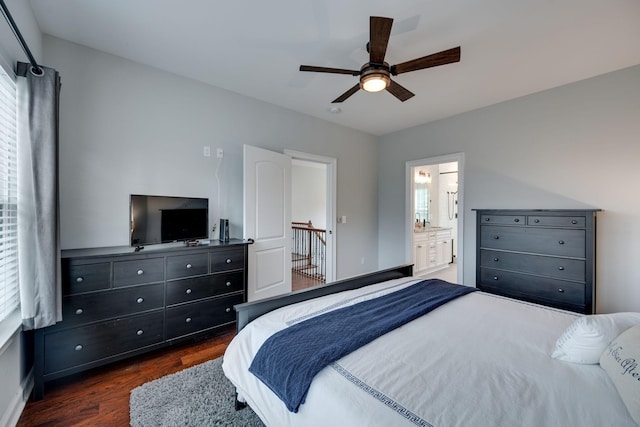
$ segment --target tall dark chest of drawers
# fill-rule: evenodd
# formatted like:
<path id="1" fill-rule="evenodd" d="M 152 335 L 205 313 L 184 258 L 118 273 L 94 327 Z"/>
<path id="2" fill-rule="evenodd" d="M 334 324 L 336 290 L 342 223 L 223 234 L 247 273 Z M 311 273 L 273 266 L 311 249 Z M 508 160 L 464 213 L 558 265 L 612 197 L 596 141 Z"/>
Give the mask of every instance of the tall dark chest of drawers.
<path id="1" fill-rule="evenodd" d="M 477 210 L 477 231 L 476 286 L 483 291 L 591 315 L 595 311 L 595 300 L 596 210 Z"/>
<path id="2" fill-rule="evenodd" d="M 215 334 L 221 326 L 235 323 L 234 305 L 246 301 L 247 244 L 240 240 L 233 240 L 228 243 L 213 242 L 206 246 L 147 249 L 135 253 L 127 248 L 104 248 L 64 251 L 62 257 L 63 321 L 51 327 L 37 330 L 35 337 L 35 376 L 34 399 L 43 398 L 45 382 L 183 341 Z"/>

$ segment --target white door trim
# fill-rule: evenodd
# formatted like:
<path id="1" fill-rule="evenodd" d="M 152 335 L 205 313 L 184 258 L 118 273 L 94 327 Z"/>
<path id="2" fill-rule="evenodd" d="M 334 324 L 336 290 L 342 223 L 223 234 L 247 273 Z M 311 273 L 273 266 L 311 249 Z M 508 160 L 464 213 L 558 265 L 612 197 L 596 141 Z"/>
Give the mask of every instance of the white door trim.
<path id="1" fill-rule="evenodd" d="M 412 168 L 420 166 L 426 166 L 452 162 L 458 162 L 458 198 L 457 245 L 457 279 L 458 283 L 464 283 L 464 279 L 463 275 L 464 269 L 463 256 L 464 252 L 463 248 L 464 244 L 463 240 L 464 210 L 464 153 L 460 152 L 451 154 L 417 160 L 407 161 L 405 166 L 405 258 L 409 264 L 413 262 L 413 232 L 412 193 Z"/>
<path id="2" fill-rule="evenodd" d="M 336 280 L 336 235 L 337 229 L 336 225 L 337 211 L 336 205 L 337 189 L 337 159 L 335 158 L 285 149 L 283 153 L 294 159 L 302 160 L 325 164 L 327 167 L 327 198 L 326 209 L 327 243 L 326 247 L 328 252 L 326 270 L 325 274 L 326 284 Z"/>

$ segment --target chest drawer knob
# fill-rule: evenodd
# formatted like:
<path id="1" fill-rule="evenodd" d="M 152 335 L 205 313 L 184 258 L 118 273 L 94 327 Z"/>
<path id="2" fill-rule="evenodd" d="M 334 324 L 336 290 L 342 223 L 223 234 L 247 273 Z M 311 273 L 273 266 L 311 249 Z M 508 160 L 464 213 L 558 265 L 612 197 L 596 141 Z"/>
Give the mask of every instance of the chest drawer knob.
<path id="1" fill-rule="evenodd" d="M 487 216 L 485 219 L 486 222 L 489 222 L 490 220 L 489 216 L 488 218 Z"/>
<path id="2" fill-rule="evenodd" d="M 494 235 L 493 237 L 495 240 L 499 240 L 500 237 L 498 235 Z"/>
<path id="3" fill-rule="evenodd" d="M 231 308 L 227 307 L 225 310 L 225 312 L 229 313 L 231 310 Z"/>
<path id="4" fill-rule="evenodd" d="M 189 269 L 193 268 L 192 267 L 192 264 L 188 263 L 187 265 L 186 263 L 186 268 Z"/>
<path id="5" fill-rule="evenodd" d="M 191 317 L 187 317 L 185 320 L 186 323 L 190 323 L 192 320 L 192 318 Z"/>
<path id="6" fill-rule="evenodd" d="M 498 257 L 494 257 L 493 259 L 496 263 L 497 261 L 498 263 L 499 259 Z"/>
<path id="7" fill-rule="evenodd" d="M 564 289 L 560 288 L 558 290 L 559 293 L 564 293 Z"/>
<path id="8" fill-rule="evenodd" d="M 562 271 L 566 269 L 562 266 L 560 266 L 559 265 L 558 270 Z"/>
<path id="9" fill-rule="evenodd" d="M 574 219 L 571 221 L 571 224 L 575 225 L 575 223 L 576 225 L 578 221 Z"/>
<path id="10" fill-rule="evenodd" d="M 564 240 L 560 240 L 558 243 L 561 245 L 564 245 L 565 244 Z"/>
<path id="11" fill-rule="evenodd" d="M 540 220 L 539 219 L 535 219 L 534 222 L 536 223 L 540 223 Z"/>
<path id="12" fill-rule="evenodd" d="M 79 344 L 75 346 L 75 350 L 77 351 L 81 351 L 83 348 L 83 346 Z"/>
<path id="13" fill-rule="evenodd" d="M 136 299 L 136 301 L 138 304 L 142 304 L 140 303 L 144 302 L 144 298 L 140 297 Z"/>
<path id="14" fill-rule="evenodd" d="M 137 269 L 137 275 L 142 275 L 144 274 L 144 270 L 143 269 L 139 269 L 138 271 Z"/>
<path id="15" fill-rule="evenodd" d="M 141 336 L 144 332 L 144 331 L 140 329 L 141 330 L 139 330 L 135 333 L 139 336 Z"/>
<path id="16" fill-rule="evenodd" d="M 192 292 L 193 291 L 189 288 L 185 290 L 186 294 L 191 294 Z"/>
<path id="17" fill-rule="evenodd" d="M 515 218 L 514 221 L 515 222 L 517 223 L 521 220 L 519 218 Z"/>
<path id="18" fill-rule="evenodd" d="M 493 278 L 495 281 L 499 280 L 499 277 L 498 276 L 494 276 Z"/>
<path id="19" fill-rule="evenodd" d="M 83 310 L 82 308 L 78 308 L 75 312 L 76 315 L 80 315 L 83 314 Z"/>
<path id="20" fill-rule="evenodd" d="M 227 259 L 226 262 L 228 264 L 229 264 L 233 261 L 231 259 Z"/>
<path id="21" fill-rule="evenodd" d="M 226 283 L 227 288 L 228 287 L 232 285 L 233 284 L 229 281 L 227 282 Z"/>
<path id="22" fill-rule="evenodd" d="M 74 280 L 78 283 L 82 283 L 84 280 L 85 279 L 81 276 L 78 277 Z"/>

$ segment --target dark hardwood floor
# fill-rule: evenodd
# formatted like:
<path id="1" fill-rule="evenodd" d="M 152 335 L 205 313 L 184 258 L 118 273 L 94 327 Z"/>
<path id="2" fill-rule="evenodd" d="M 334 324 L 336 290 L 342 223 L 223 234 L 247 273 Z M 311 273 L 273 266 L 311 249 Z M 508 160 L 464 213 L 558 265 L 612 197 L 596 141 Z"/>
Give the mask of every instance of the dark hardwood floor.
<path id="1" fill-rule="evenodd" d="M 116 427 L 129 425 L 129 394 L 131 390 L 147 382 L 221 356 L 235 333 L 235 325 L 221 329 L 218 336 L 199 342 L 182 344 L 124 361 L 47 383 L 43 400 L 35 402 L 29 400 L 17 425 L 19 427 L 52 426 L 95 426 Z"/>
<path id="2" fill-rule="evenodd" d="M 92 426 L 116 427 L 129 425 L 129 395 L 131 390 L 147 382 L 221 356 L 235 333 L 235 325 L 223 329 L 218 336 L 204 341 L 187 343 L 84 372 L 47 383 L 43 400 L 35 402 L 29 400 L 16 427 L 28 427 L 45 426 L 49 427 Z M 293 272 L 292 282 L 293 290 L 297 290 L 322 285 L 323 282 Z"/>
<path id="3" fill-rule="evenodd" d="M 306 276 L 295 271 L 292 271 L 292 291 L 296 291 L 302 289 L 310 288 L 312 287 L 324 285 L 325 283 L 324 281 Z"/>

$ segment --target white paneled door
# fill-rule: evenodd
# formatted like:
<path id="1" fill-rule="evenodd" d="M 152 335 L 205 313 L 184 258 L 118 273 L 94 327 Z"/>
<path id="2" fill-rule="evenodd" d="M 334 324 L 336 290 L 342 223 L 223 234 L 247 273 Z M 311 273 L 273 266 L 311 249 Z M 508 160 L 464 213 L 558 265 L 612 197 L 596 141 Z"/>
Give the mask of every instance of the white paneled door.
<path id="1" fill-rule="evenodd" d="M 291 291 L 291 157 L 282 154 L 244 144 L 244 199 L 243 218 L 244 238 L 255 241 L 248 248 L 248 302 L 286 293 Z"/>

